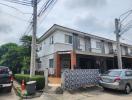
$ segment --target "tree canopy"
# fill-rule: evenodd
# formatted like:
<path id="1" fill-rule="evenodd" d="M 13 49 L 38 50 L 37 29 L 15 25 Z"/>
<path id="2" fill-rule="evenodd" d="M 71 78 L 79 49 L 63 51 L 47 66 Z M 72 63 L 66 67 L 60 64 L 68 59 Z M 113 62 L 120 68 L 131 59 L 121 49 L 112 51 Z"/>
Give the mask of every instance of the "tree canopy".
<path id="1" fill-rule="evenodd" d="M 23 45 L 19 45 L 15 43 L 8 43 L 0 46 L 0 65 L 2 66 L 6 66 L 10 68 L 13 72 L 14 73 L 20 73 L 20 71 L 25 69 L 29 69 L 30 63 L 31 47 L 31 43 L 32 37 L 27 35 L 23 35 L 20 39 L 20 41 L 22 44 Z"/>

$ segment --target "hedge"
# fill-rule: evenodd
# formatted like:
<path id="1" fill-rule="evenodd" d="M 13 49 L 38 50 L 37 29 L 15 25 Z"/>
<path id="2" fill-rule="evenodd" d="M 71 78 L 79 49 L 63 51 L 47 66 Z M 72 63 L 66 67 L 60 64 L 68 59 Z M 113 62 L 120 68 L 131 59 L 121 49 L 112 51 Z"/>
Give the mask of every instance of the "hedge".
<path id="1" fill-rule="evenodd" d="M 36 89 L 39 90 L 43 89 L 45 85 L 45 81 L 44 76 L 36 75 L 32 77 L 31 78 L 29 74 L 15 74 L 15 77 L 16 81 L 19 81 L 17 82 L 21 84 L 22 80 L 24 80 L 26 85 L 26 82 L 31 81 L 36 81 Z"/>

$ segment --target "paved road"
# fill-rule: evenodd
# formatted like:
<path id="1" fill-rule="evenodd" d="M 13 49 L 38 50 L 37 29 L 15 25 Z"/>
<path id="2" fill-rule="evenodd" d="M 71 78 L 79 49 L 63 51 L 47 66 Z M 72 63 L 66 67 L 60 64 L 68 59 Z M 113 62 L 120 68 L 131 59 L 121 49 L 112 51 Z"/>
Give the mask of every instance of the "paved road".
<path id="1" fill-rule="evenodd" d="M 59 95 L 47 93 L 43 94 L 40 98 L 31 99 L 34 100 L 132 100 L 132 93 L 128 95 L 125 94 L 121 92 L 117 91 L 113 91 L 109 90 L 110 91 L 104 91 L 104 90 L 100 88 L 96 88 L 96 87 L 94 88 L 89 88 L 85 90 L 81 90 L 70 92 L 66 92 L 68 91 L 64 92 L 64 93 L 63 95 Z"/>
<path id="2" fill-rule="evenodd" d="M 16 95 L 14 91 L 13 89 L 11 93 L 4 93 L 0 92 L 0 100 L 19 100 L 19 99 Z"/>

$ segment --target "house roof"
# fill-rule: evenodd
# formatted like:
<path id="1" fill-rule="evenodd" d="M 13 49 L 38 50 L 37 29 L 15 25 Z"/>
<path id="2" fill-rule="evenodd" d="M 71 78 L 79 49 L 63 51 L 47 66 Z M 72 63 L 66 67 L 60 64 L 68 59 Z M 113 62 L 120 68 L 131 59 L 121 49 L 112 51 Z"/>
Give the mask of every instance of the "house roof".
<path id="1" fill-rule="evenodd" d="M 105 38 L 90 34 L 91 33 L 87 33 L 79 31 L 69 28 L 55 24 L 51 27 L 51 28 L 44 33 L 39 39 L 39 42 L 41 42 L 45 39 L 50 35 L 54 33 L 53 32 L 58 30 L 67 32 L 72 33 L 78 34 L 78 35 L 82 36 L 86 36 L 97 39 L 109 42 L 116 43 L 116 41 Z M 121 43 L 121 45 L 126 46 L 132 47 L 132 45 L 124 44 L 126 43 Z"/>

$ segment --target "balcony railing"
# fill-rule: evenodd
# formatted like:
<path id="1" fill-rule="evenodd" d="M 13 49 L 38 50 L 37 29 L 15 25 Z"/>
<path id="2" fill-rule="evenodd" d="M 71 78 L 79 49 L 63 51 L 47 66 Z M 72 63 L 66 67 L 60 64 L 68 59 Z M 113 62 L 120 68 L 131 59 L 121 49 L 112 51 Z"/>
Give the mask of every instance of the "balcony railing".
<path id="1" fill-rule="evenodd" d="M 105 52 L 103 52 L 103 50 L 102 49 L 98 49 L 98 48 L 86 48 L 85 45 L 80 45 L 76 50 L 79 50 L 79 51 L 93 52 L 93 53 L 105 53 Z M 104 50 L 105 51 L 105 50 Z"/>
<path id="2" fill-rule="evenodd" d="M 103 50 L 101 49 L 95 48 L 91 48 L 91 52 L 96 53 L 103 53 Z"/>
<path id="3" fill-rule="evenodd" d="M 96 53 L 100 53 L 105 54 L 106 50 L 104 50 L 101 48 L 102 49 L 96 48 L 91 48 L 87 47 L 86 49 L 85 45 L 81 45 L 75 50 L 83 51 Z M 114 54 L 114 51 L 113 50 L 109 50 L 107 54 Z"/>

